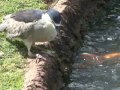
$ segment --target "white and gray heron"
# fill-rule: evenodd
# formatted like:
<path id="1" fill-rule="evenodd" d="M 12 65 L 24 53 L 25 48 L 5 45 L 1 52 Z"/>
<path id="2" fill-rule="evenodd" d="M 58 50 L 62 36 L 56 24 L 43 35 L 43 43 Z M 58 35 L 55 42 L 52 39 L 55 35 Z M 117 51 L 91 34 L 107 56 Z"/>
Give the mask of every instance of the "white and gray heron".
<path id="1" fill-rule="evenodd" d="M 28 56 L 31 57 L 35 57 L 35 55 L 30 51 L 32 44 L 34 44 L 36 42 L 48 42 L 54 40 L 56 38 L 58 31 L 57 33 L 56 26 L 60 26 L 61 18 L 61 17 L 60 13 L 56 10 L 55 9 L 43 10 L 29 9 L 27 10 L 21 10 L 11 14 L 7 15 L 4 18 L 3 16 L 3 20 L 1 24 L 0 25 L 0 31 L 2 31 L 6 30 L 7 32 L 7 38 L 14 38 L 18 37 L 22 39 L 28 50 Z"/>

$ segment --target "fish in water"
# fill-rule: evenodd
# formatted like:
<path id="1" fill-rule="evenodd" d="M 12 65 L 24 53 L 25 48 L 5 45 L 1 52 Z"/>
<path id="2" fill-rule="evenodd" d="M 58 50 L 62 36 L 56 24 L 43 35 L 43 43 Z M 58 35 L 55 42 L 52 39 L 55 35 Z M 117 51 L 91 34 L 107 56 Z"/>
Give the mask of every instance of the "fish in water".
<path id="1" fill-rule="evenodd" d="M 85 60 L 87 61 L 91 60 L 92 61 L 96 61 L 94 63 L 100 64 L 101 63 L 102 63 L 107 60 L 118 58 L 120 58 L 120 53 L 118 52 L 114 52 L 116 53 L 111 53 L 102 55 L 98 55 L 89 53 L 81 53 L 80 56 L 81 57 Z"/>

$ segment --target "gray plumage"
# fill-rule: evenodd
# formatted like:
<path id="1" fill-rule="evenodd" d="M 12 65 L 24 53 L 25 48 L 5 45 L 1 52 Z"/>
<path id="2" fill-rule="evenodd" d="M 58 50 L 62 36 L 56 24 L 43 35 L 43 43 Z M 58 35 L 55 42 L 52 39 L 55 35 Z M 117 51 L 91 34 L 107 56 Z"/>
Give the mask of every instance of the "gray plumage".
<path id="1" fill-rule="evenodd" d="M 48 12 L 50 11 L 40 10 L 21 10 L 23 11 L 19 11 L 15 13 L 7 15 L 8 16 L 5 16 L 3 21 L 1 25 L 0 23 L 0 31 L 4 31 L 6 28 L 7 32 L 7 37 L 10 38 L 14 38 L 18 37 L 22 39 L 28 49 L 28 54 L 30 57 L 34 57 L 34 56 L 31 52 L 30 50 L 33 43 L 34 44 L 36 42 L 48 42 L 54 40 L 57 35 L 57 33 L 55 25 L 55 21 L 54 20 L 55 20 L 59 21 L 56 19 L 55 19 L 53 20 L 53 16 L 52 19 L 47 11 Z M 55 14 L 54 17 L 57 18 L 58 12 L 53 10 L 54 13 L 49 13 L 52 14 L 50 15 Z"/>
<path id="2" fill-rule="evenodd" d="M 45 10 L 37 10 L 31 9 L 33 10 L 25 10 L 19 11 L 15 13 L 14 12 L 11 16 L 11 18 L 13 18 L 17 21 L 22 21 L 26 23 L 36 21 L 40 19 L 41 19 L 41 15 L 47 11 Z"/>

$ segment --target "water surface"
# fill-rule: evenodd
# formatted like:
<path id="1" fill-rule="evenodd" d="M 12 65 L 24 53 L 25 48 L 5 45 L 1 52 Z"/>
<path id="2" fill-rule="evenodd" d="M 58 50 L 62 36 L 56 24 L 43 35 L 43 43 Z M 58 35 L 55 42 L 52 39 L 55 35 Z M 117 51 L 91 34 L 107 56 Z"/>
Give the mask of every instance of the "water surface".
<path id="1" fill-rule="evenodd" d="M 105 11 L 101 13 L 101 15 L 89 26 L 89 29 L 86 35 L 85 36 L 85 40 L 82 48 L 78 51 L 77 56 L 75 62 L 73 66 L 73 70 L 71 75 L 70 78 L 71 83 L 68 85 L 69 89 L 70 90 L 120 90 L 120 58 L 119 56 L 114 58 L 106 59 L 102 56 L 113 53 L 120 53 L 120 1 L 118 0 L 111 0 L 111 1 Z M 83 53 L 87 53 L 91 55 L 91 56 L 92 57 L 92 55 L 96 55 L 96 57 L 94 56 L 95 58 L 88 58 L 80 56 Z"/>

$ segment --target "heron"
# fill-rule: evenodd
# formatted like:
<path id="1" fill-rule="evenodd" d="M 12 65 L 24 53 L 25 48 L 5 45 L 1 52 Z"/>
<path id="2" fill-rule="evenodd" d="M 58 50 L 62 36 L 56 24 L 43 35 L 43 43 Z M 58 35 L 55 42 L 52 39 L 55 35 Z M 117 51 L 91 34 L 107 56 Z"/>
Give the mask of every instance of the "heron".
<path id="1" fill-rule="evenodd" d="M 31 57 L 36 57 L 36 55 L 31 52 L 31 46 L 36 42 L 49 42 L 55 40 L 55 37 L 56 39 L 58 33 L 57 28 L 58 27 L 60 26 L 61 20 L 61 14 L 56 10 L 52 8 L 51 9 L 45 10 L 32 9 L 22 10 L 16 12 L 11 14 L 9 14 L 3 17 L 3 20 L 1 24 L 0 25 L 0 31 L 3 32 L 1 31 L 5 31 L 7 32 L 7 36 L 5 37 L 10 38 L 18 38 L 22 39 L 22 40 L 27 48 L 28 50 L 28 56 Z"/>

